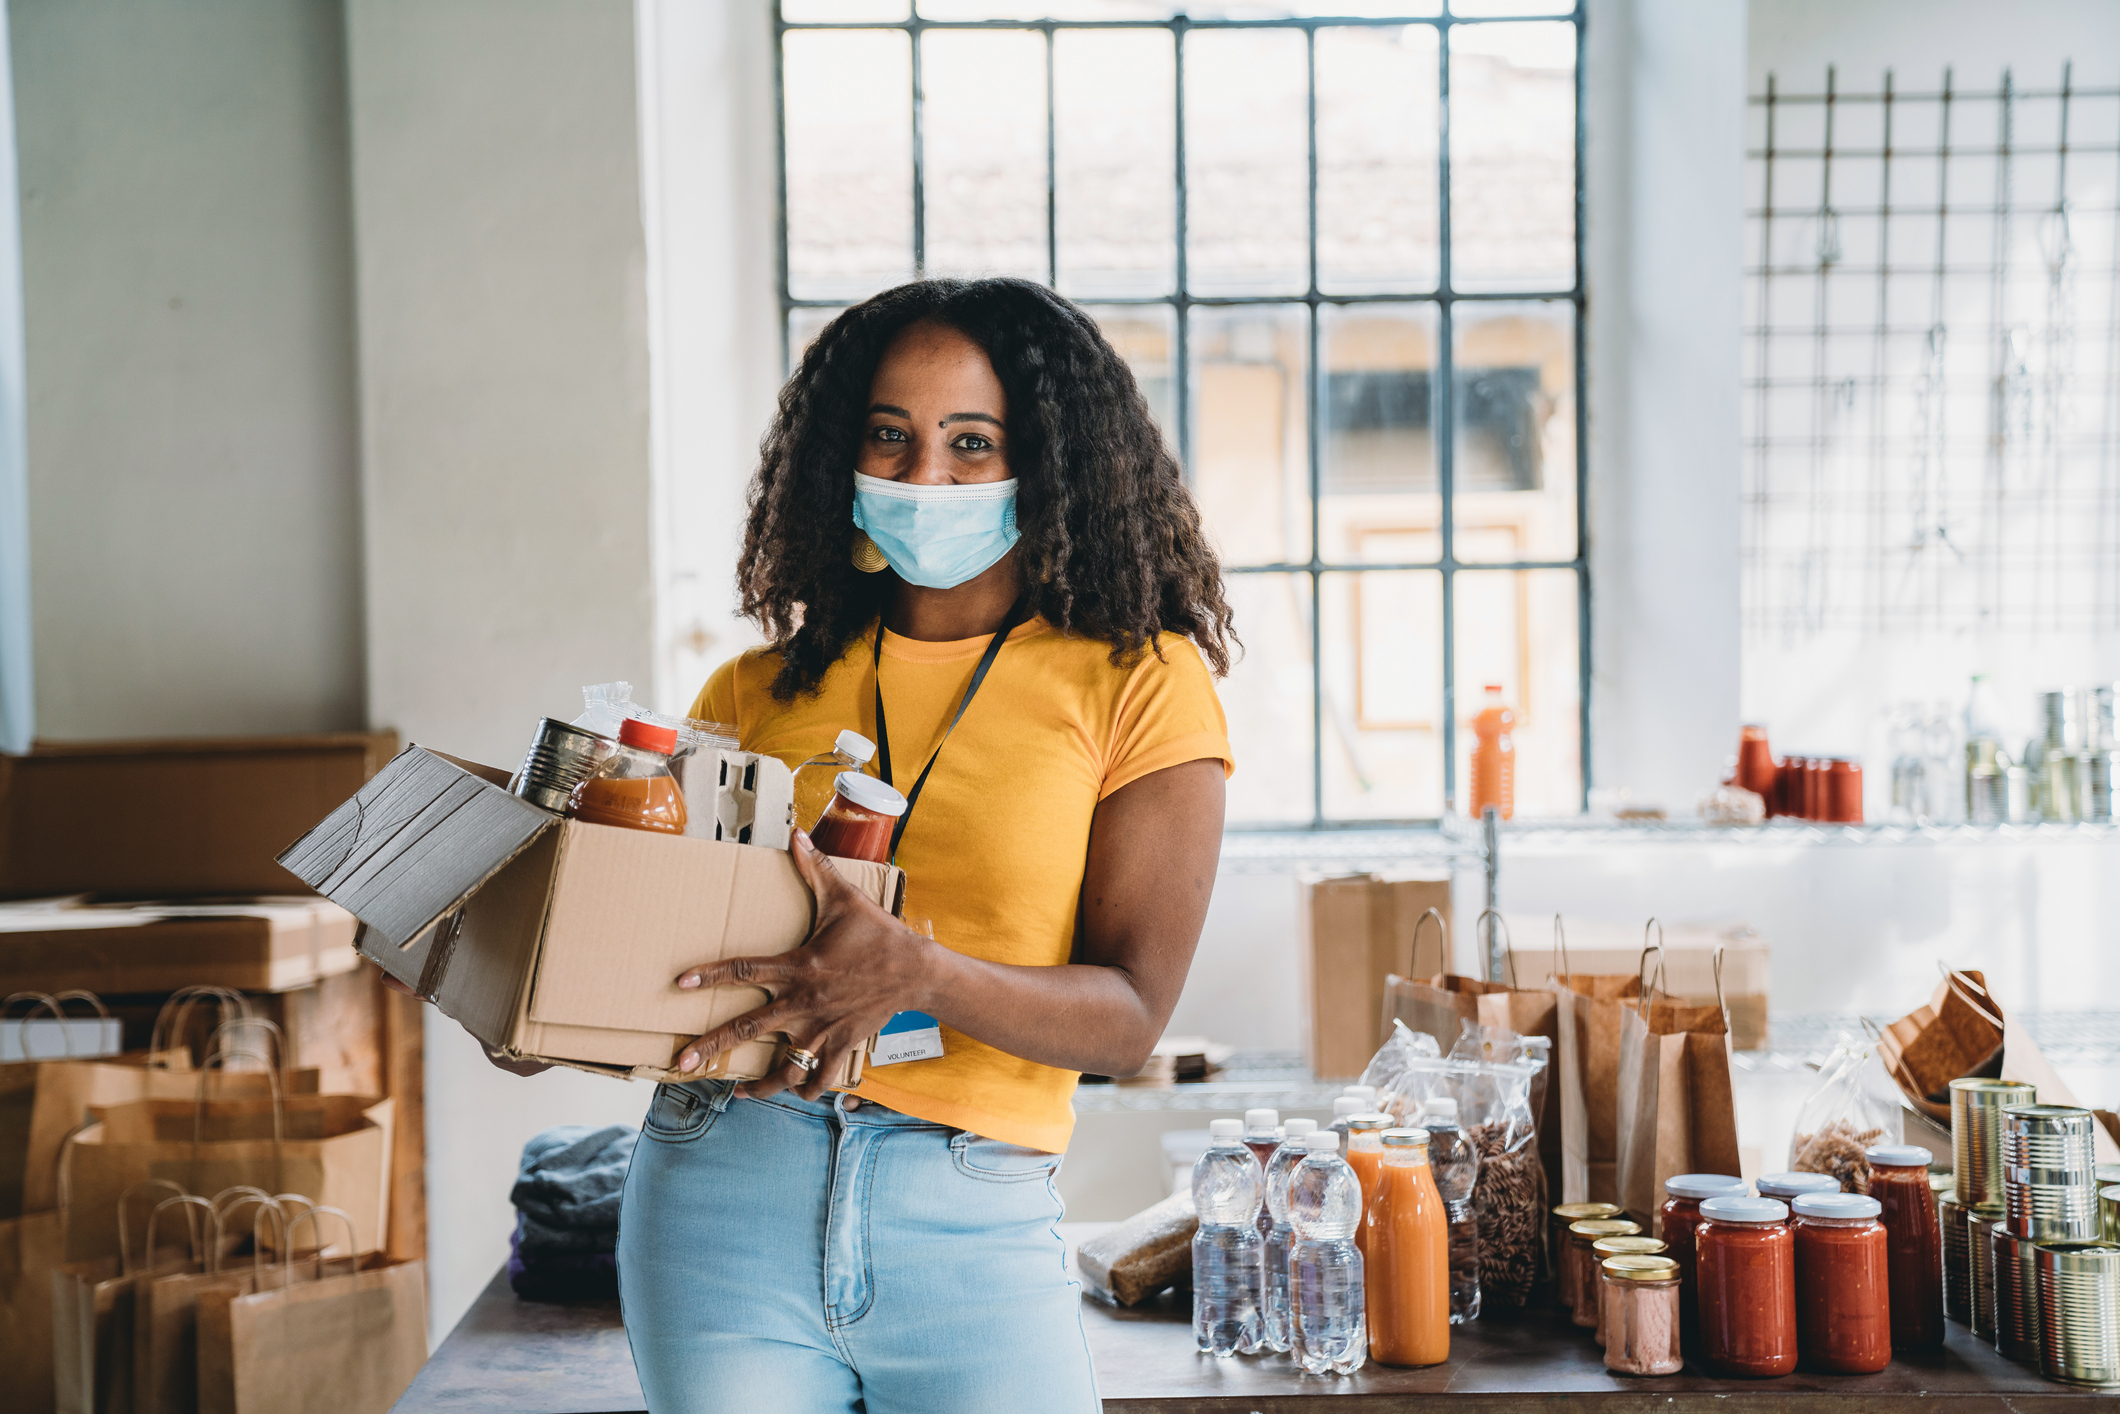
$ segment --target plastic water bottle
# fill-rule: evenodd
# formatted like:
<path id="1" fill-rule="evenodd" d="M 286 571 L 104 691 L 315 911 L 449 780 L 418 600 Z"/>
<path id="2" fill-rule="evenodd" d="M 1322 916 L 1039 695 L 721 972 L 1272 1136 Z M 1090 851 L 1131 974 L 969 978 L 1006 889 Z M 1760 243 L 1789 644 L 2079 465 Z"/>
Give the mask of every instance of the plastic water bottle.
<path id="1" fill-rule="evenodd" d="M 1285 1122 L 1286 1137 L 1266 1166 L 1264 1180 L 1266 1224 L 1263 1253 L 1263 1347 L 1283 1354 L 1292 1346 L 1288 1261 L 1293 1235 L 1288 1216 L 1288 1184 L 1306 1154 L 1304 1139 L 1319 1128 L 1314 1120 L 1297 1118 Z"/>
<path id="2" fill-rule="evenodd" d="M 1333 1100 L 1333 1118 L 1330 1125 L 1331 1130 L 1339 1135 L 1344 1147 L 1349 1133 L 1347 1122 L 1352 1116 L 1371 1113 L 1374 1109 L 1373 1097 L 1343 1094 Z"/>
<path id="3" fill-rule="evenodd" d="M 833 750 L 811 758 L 794 770 L 791 785 L 795 825 L 812 832 L 832 800 L 837 776 L 844 771 L 861 771 L 875 755 L 876 747 L 869 739 L 850 729 L 838 733 Z"/>
<path id="4" fill-rule="evenodd" d="M 1355 1173 L 1338 1154 L 1339 1136 L 1327 1129 L 1305 1137 L 1306 1155 L 1291 1177 L 1287 1207 L 1294 1238 L 1289 1259 L 1292 1350 L 1299 1367 L 1310 1373 L 1350 1374 L 1366 1363 L 1368 1352 L 1363 1261 L 1353 1239 L 1361 1218 L 1361 1188 Z"/>
<path id="5" fill-rule="evenodd" d="M 1430 1163 L 1444 1206 L 1449 1229 L 1450 1321 L 1455 1326 L 1478 1318 L 1480 1308 L 1478 1225 L 1472 1199 L 1478 1171 L 1477 1150 L 1459 1126 L 1456 1100 L 1439 1096 L 1424 1103 L 1420 1125 L 1430 1133 Z"/>
<path id="6" fill-rule="evenodd" d="M 1243 1122 L 1224 1118 L 1210 1123 L 1211 1144 L 1195 1164 L 1192 1189 L 1198 1225 L 1192 1244 L 1194 1325 L 1198 1350 L 1221 1357 L 1253 1353 L 1261 1348 L 1261 1237 L 1257 1226 L 1263 1180 L 1261 1167 L 1243 1138 Z"/>

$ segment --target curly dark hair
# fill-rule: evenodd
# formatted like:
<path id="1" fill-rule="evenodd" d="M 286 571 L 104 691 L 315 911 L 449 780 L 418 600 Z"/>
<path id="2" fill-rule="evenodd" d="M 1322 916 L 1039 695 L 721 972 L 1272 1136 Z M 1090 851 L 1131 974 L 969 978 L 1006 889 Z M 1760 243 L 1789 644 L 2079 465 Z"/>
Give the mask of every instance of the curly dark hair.
<path id="1" fill-rule="evenodd" d="M 956 329 L 983 348 L 1006 393 L 1010 471 L 1019 481 L 1016 521 L 1031 609 L 1057 627 L 1109 643 L 1115 665 L 1134 660 L 1163 632 L 1189 636 L 1218 676 L 1227 674 L 1234 635 L 1219 564 L 1180 468 L 1153 421 L 1129 368 L 1084 310 L 1040 285 L 1020 279 L 922 280 L 885 291 L 837 316 L 816 338 L 782 392 L 750 491 L 745 539 L 737 574 L 743 612 L 759 624 L 783 660 L 772 690 L 782 701 L 815 690 L 829 667 L 879 619 L 890 581 L 852 568 L 854 476 L 875 370 L 898 333 L 923 320 Z"/>

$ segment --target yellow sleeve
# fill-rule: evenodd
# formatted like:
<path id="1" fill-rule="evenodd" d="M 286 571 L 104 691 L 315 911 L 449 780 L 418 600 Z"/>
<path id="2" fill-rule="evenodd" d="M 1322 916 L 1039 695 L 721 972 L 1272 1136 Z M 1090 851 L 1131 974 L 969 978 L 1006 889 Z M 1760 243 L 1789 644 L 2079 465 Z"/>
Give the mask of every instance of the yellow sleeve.
<path id="1" fill-rule="evenodd" d="M 696 696 L 688 713 L 693 719 L 723 724 L 740 729 L 739 708 L 738 673 L 746 655 L 739 655 L 726 661 L 715 670 Z"/>
<path id="2" fill-rule="evenodd" d="M 1195 760 L 1216 759 L 1225 765 L 1225 777 L 1234 773 L 1234 759 L 1228 738 L 1227 721 L 1207 667 L 1190 639 L 1166 635 L 1159 639 L 1162 658 L 1148 652 L 1132 670 L 1115 714 L 1099 800 L 1156 771 Z"/>

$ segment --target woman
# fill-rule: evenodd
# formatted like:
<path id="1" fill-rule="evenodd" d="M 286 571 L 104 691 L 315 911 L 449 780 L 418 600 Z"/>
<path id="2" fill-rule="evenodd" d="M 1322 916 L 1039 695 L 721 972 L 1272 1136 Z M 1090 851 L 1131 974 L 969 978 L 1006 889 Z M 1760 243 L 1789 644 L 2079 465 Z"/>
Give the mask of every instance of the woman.
<path id="1" fill-rule="evenodd" d="M 1065 1278 L 1053 1178 L 1068 1140 L 1077 1072 L 1129 1075 L 1144 1065 L 1177 1000 L 1202 924 L 1215 871 L 1231 749 L 1208 669 L 1227 671 L 1231 617 L 1197 511 L 1125 365 L 1082 311 L 1037 284 L 1002 280 L 917 282 L 882 294 L 836 318 L 804 355 L 763 446 L 738 574 L 744 608 L 773 642 L 716 670 L 692 715 L 737 725 L 745 748 L 800 763 L 851 726 L 879 742 L 877 770 L 913 798 L 899 846 L 910 927 L 852 890 L 799 832 L 792 857 L 818 898 L 808 944 L 782 957 L 723 961 L 684 972 L 679 987 L 753 983 L 771 1000 L 686 1047 L 679 1068 L 768 1032 L 790 1038 L 789 1062 L 764 1079 L 660 1087 L 625 1189 L 618 1256 L 627 1330 L 655 1414 L 758 1406 L 795 1410 L 1092 1410 L 1098 1407 L 1073 1284 Z M 827 1094 L 851 1050 L 907 1010 L 939 1022 L 941 1055 L 869 1069 L 855 1092 Z"/>

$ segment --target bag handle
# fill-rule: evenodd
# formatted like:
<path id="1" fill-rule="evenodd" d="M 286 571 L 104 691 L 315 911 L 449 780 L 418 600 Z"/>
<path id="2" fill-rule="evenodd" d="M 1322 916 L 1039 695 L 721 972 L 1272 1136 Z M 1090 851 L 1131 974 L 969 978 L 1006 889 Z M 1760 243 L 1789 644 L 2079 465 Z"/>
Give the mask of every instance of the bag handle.
<path id="1" fill-rule="evenodd" d="M 1553 926 L 1555 941 L 1555 954 L 1561 965 L 1562 970 L 1558 975 L 1563 981 L 1572 981 L 1572 964 L 1569 958 L 1562 915 L 1556 911 L 1553 921 Z M 1556 975 L 1549 972 L 1549 976 Z"/>
<path id="2" fill-rule="evenodd" d="M 150 1214 L 141 1264 L 142 1270 L 153 1265 L 156 1226 L 163 1211 L 172 1207 L 182 1207 L 186 1214 L 191 1261 L 205 1271 L 211 1271 L 212 1251 L 203 1260 L 200 1251 L 200 1228 L 195 1209 L 204 1207 L 211 1221 L 214 1207 L 208 1200 L 193 1194 L 181 1193 L 157 1204 Z M 130 1274 L 131 1270 L 121 1249 L 121 1271 Z"/>
<path id="3" fill-rule="evenodd" d="M 269 1213 L 277 1222 L 282 1250 L 287 1249 L 288 1218 L 278 1202 L 256 1190 L 250 1190 L 258 1196 L 248 1193 L 231 1202 L 228 1212 L 232 1213 L 246 1202 L 254 1205 L 252 1224 L 253 1258 L 253 1279 L 257 1290 L 264 1291 L 264 1272 L 267 1265 L 264 1260 L 266 1245 L 259 1232 L 259 1225 Z M 219 1273 L 219 1253 L 224 1244 L 221 1222 L 223 1215 L 217 1215 L 215 1225 L 216 1235 L 213 1272 Z"/>
<path id="4" fill-rule="evenodd" d="M 1448 924 L 1437 908 L 1431 906 L 1417 919 L 1413 933 L 1410 962 L 1415 976 L 1419 977 L 1418 952 L 1423 927 L 1431 916 L 1435 919 L 1439 932 L 1440 960 L 1438 975 L 1449 972 L 1450 958 L 1449 931 Z"/>
<path id="5" fill-rule="evenodd" d="M 131 1271 L 130 1257 L 129 1226 L 127 1217 L 128 1205 L 136 1194 L 149 1189 L 162 1188 L 180 1196 L 185 1195 L 185 1190 L 173 1181 L 162 1179 L 149 1179 L 134 1183 L 122 1190 L 116 1205 L 116 1217 L 119 1239 L 120 1275 L 129 1275 Z M 70 1192 L 65 1191 L 71 1186 L 62 1181 L 59 1186 L 62 1191 L 60 1207 L 63 1212 L 69 1205 Z M 152 1248 L 153 1219 L 151 1211 L 148 1233 L 150 1253 Z M 66 1139 L 68 1143 L 81 1131 L 78 1129 Z M 59 1175 L 62 1180 L 66 1177 L 63 1172 Z"/>
<path id="6" fill-rule="evenodd" d="M 274 1020 L 260 1016 L 245 1016 L 221 1021 L 209 1036 L 207 1055 L 224 1055 L 232 1058 L 257 1060 L 265 1064 L 266 1069 L 284 1072 L 288 1069 L 284 1031 Z M 272 1055 L 261 1055 L 241 1045 L 231 1047 L 229 1039 L 243 1029 L 256 1028 L 270 1035 L 273 1042 Z"/>
<path id="7" fill-rule="evenodd" d="M 1486 908 L 1477 916 L 1475 924 L 1476 944 L 1479 940 L 1480 927 L 1491 917 L 1500 928 L 1505 949 L 1509 975 L 1509 985 L 1512 989 L 1521 990 L 1517 983 L 1514 962 L 1513 940 L 1510 936 L 1506 920 L 1496 908 Z M 1494 932 L 1490 928 L 1487 933 L 1490 955 Z M 1493 980 L 1498 983 L 1503 979 L 1497 975 Z"/>
<path id="8" fill-rule="evenodd" d="M 310 1203 L 308 1209 L 288 1222 L 285 1237 L 288 1247 L 288 1264 L 291 1270 L 293 1258 L 293 1230 L 306 1220 L 316 1229 L 317 1247 L 315 1254 L 318 1280 L 322 1279 L 329 1249 L 324 1239 L 321 1219 L 325 1214 L 338 1218 L 345 1228 L 348 1248 L 346 1259 L 355 1263 L 358 1270 L 359 1242 L 357 1231 L 348 1214 L 338 1207 Z"/>
<path id="9" fill-rule="evenodd" d="M 59 1023 L 60 1036 L 64 1050 L 62 1056 L 41 1058 L 74 1060 L 73 1038 L 60 1002 L 53 994 L 33 990 L 10 993 L 0 1005 L 0 1018 L 4 1018 L 17 1001 L 30 1000 L 34 1003 L 21 1019 L 26 1022 L 40 1011 L 48 1011 Z M 30 1055 L 27 1040 L 29 1034 L 26 1028 L 20 1034 L 22 1040 L 23 1062 L 41 1059 Z"/>
<path id="10" fill-rule="evenodd" d="M 1724 945 L 1718 942 L 1713 953 L 1713 970 L 1718 1006 L 1724 1027 L 1724 1034 L 1727 1039 L 1733 1035 L 1729 1011 L 1725 997 L 1722 977 L 1724 953 Z"/>
<path id="11" fill-rule="evenodd" d="M 222 1067 L 232 1053 L 218 1050 L 207 1058 L 201 1070 L 195 1091 L 194 1128 L 192 1144 L 191 1166 L 194 1182 L 198 1175 L 203 1136 L 207 1081 L 215 1069 Z M 273 1126 L 273 1188 L 283 1185 L 284 1101 L 279 1072 L 269 1068 L 264 1071 L 271 1089 Z"/>
<path id="12" fill-rule="evenodd" d="M 1648 958 L 1652 950 L 1657 956 L 1656 974 L 1657 982 L 1656 991 L 1668 998 L 1669 994 L 1666 982 L 1663 929 L 1659 919 L 1651 917 L 1644 926 L 1644 945 L 1638 970 L 1638 984 L 1644 1007 L 1652 999 L 1652 993 L 1649 986 Z M 1648 940 L 1651 928 L 1655 930 L 1656 941 L 1651 945 Z"/>
<path id="13" fill-rule="evenodd" d="M 165 1069 L 159 1059 L 170 1047 L 172 1042 L 181 1042 L 188 1027 L 191 1011 L 204 999 L 210 999 L 216 1004 L 219 1017 L 225 1021 L 232 1012 L 238 1016 L 249 1016 L 249 1000 L 233 988 L 202 984 L 183 987 L 173 993 L 158 1012 L 150 1040 L 150 1064 Z"/>
<path id="14" fill-rule="evenodd" d="M 1962 970 L 1950 968 L 1939 959 L 1938 966 L 1951 990 L 1979 1015 L 2000 1030 L 2005 1029 L 2005 1022 L 1998 1016 L 1993 1014 L 1968 992 L 1977 992 L 1981 998 L 1993 1006 L 1993 998 L 1984 987 L 1974 981 Z"/>

